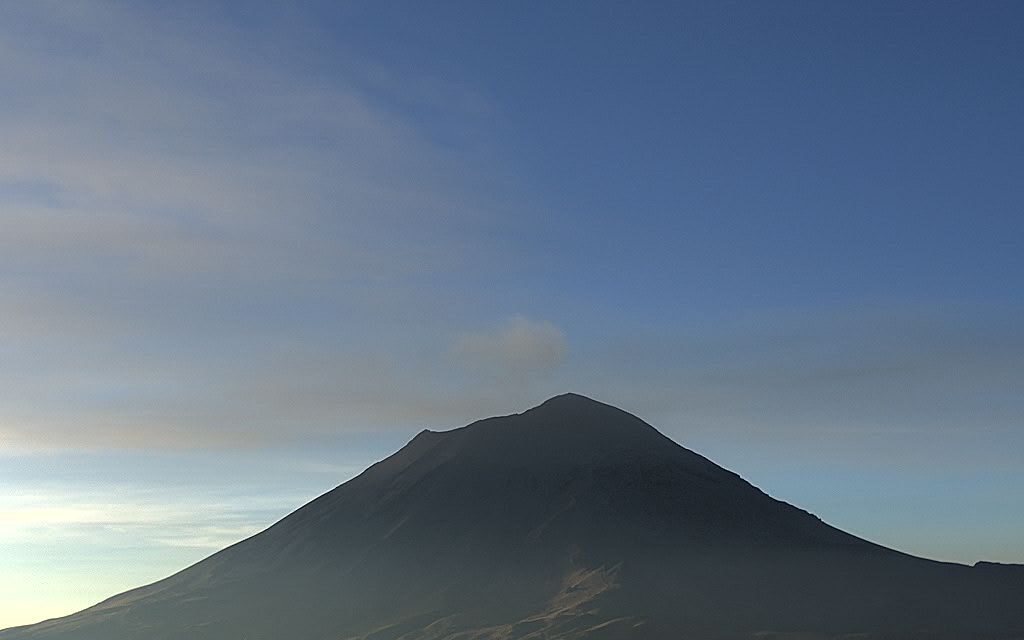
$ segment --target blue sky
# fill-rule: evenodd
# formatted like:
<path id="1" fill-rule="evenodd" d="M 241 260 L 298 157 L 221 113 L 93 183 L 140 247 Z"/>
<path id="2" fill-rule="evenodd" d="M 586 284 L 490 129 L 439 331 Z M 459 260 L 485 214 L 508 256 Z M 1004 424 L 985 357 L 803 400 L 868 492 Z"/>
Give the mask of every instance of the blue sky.
<path id="1" fill-rule="evenodd" d="M 509 3 L 174 3 L 37 2 L 0 8 L 0 627 L 65 613 L 184 566 L 260 528 L 398 447 L 420 429 L 456 427 L 479 417 L 521 410 L 569 389 L 617 404 L 771 492 L 859 535 L 921 555 L 964 562 L 985 559 L 1024 562 L 1024 393 L 1024 146 L 1021 9 L 1017 3 Z"/>

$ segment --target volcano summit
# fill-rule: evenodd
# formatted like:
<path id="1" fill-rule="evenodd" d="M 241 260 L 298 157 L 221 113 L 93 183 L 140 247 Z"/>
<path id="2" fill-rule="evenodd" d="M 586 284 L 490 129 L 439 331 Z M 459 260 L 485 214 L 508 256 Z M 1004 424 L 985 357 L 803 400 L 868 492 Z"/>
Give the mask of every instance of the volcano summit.
<path id="1" fill-rule="evenodd" d="M 445 432 L 423 431 L 401 450 L 261 532 L 159 582 L 114 597 L 74 615 L 0 633 L 0 640 L 159 640 L 163 639 L 430 640 L 768 638 L 985 638 L 1024 638 L 1024 567 L 980 563 L 974 567 L 930 561 L 891 550 L 840 531 L 802 510 L 770 497 L 737 475 L 680 446 L 634 415 L 578 395 L 566 393 L 521 414 L 487 419 Z"/>

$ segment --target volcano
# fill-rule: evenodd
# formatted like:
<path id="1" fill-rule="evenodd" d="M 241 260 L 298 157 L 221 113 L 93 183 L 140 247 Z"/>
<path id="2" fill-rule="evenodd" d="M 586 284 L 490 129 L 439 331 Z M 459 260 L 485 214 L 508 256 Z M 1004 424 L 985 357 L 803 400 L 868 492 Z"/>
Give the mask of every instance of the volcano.
<path id="1" fill-rule="evenodd" d="M 261 532 L 159 582 L 111 598 L 77 614 L 0 633 L 0 640 L 382 640 L 769 639 L 1024 638 L 1024 566 L 980 563 L 974 567 L 919 559 L 838 531 L 811 514 L 769 496 L 734 473 L 677 444 L 640 419 L 615 407 L 569 393 L 520 414 L 482 420 L 448 432 L 423 431 L 397 452 Z"/>

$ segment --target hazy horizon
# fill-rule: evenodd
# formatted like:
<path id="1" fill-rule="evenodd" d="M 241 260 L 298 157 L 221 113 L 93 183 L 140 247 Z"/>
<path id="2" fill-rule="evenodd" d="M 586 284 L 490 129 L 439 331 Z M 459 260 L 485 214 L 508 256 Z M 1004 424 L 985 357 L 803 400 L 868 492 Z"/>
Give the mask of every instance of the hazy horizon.
<path id="1" fill-rule="evenodd" d="M 524 409 L 570 390 L 634 412 L 680 443 L 843 530 L 918 556 L 970 564 L 980 560 L 1024 563 L 1024 332 L 1024 183 L 1020 180 L 1022 7 L 1012 2 L 816 5 L 809 3 L 686 3 L 486 6 L 460 2 L 431 7 L 410 3 L 110 3 L 15 2 L 0 8 L 0 512 L 0 628 L 67 614 L 129 588 L 164 577 L 268 525 L 397 449 L 423 428 L 446 429 Z"/>

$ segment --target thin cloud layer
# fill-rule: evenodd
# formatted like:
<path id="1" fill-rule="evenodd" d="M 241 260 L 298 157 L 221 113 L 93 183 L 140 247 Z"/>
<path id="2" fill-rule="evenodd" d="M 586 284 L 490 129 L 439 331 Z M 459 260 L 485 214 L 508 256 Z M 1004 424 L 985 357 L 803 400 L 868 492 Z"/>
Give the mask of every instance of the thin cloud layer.
<path id="1" fill-rule="evenodd" d="M 637 218 L 610 244 L 587 238 L 603 226 L 571 224 L 559 234 L 553 217 L 527 214 L 500 177 L 510 159 L 491 145 L 496 107 L 482 91 L 440 78 L 406 73 L 329 45 L 301 11 L 244 26 L 168 10 L 170 14 L 98 3 L 35 3 L 6 6 L 0 26 L 0 76 L 9 98 L 0 103 L 0 444 L 22 448 L 123 448 L 260 447 L 338 432 L 454 426 L 482 416 L 517 410 L 564 390 L 593 394 L 680 430 L 788 434 L 827 429 L 855 433 L 888 428 L 951 433 L 971 421 L 989 433 L 1021 423 L 1019 311 L 981 305 L 972 320 L 934 303 L 910 315 L 883 309 L 872 318 L 841 302 L 831 314 L 811 308 L 806 319 L 779 319 L 761 307 L 746 309 L 747 324 L 709 321 L 718 311 L 700 303 L 691 318 L 665 291 L 718 268 L 651 236 L 664 226 Z M 642 243 L 692 260 L 680 282 L 643 279 L 643 267 L 676 274 Z M 569 300 L 550 281 L 555 273 L 581 284 Z M 593 249 L 618 251 L 612 261 L 586 254 Z M 523 277 L 524 287 L 510 289 L 508 273 Z"/>
<path id="2" fill-rule="evenodd" d="M 480 253 L 502 254 L 480 231 L 495 223 L 496 199 L 475 184 L 491 154 L 477 132 L 486 102 L 465 89 L 437 81 L 378 76 L 372 62 L 349 57 L 323 70 L 303 46 L 316 47 L 313 29 L 298 47 L 293 32 L 247 33 L 207 26 L 203 15 L 169 15 L 96 3 L 74 6 L 41 3 L 6 8 L 0 31 L 0 77 L 11 99 L 0 105 L 0 332 L 5 345 L 0 381 L 0 442 L 21 446 L 232 446 L 315 432 L 364 420 L 365 379 L 389 388 L 387 369 L 399 367 L 407 337 L 399 329 L 403 316 L 445 302 L 431 285 Z M 457 153 L 435 141 L 399 103 L 437 114 L 465 143 Z M 429 340 L 429 324 L 413 340 Z"/>
<path id="3" fill-rule="evenodd" d="M 568 351 L 566 335 L 563 330 L 549 322 L 532 320 L 519 314 L 507 320 L 497 327 L 487 331 L 468 333 L 459 337 L 453 347 L 455 355 L 466 367 L 482 369 L 492 373 L 519 376 L 543 373 L 553 370 L 564 362 Z"/>

